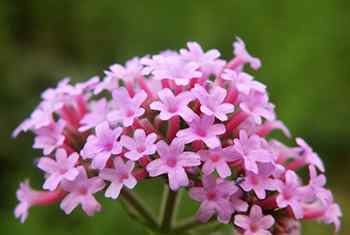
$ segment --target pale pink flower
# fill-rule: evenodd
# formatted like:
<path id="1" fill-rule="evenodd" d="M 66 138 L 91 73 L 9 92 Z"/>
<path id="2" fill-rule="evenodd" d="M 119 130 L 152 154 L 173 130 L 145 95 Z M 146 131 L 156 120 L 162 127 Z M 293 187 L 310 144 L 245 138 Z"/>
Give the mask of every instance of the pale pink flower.
<path id="1" fill-rule="evenodd" d="M 116 89 L 118 89 L 119 85 L 119 79 L 115 77 L 107 76 L 98 84 L 96 86 L 94 90 L 94 94 L 97 95 L 101 93 L 102 91 L 106 90 L 110 92 L 111 92 Z"/>
<path id="2" fill-rule="evenodd" d="M 188 177 L 184 168 L 187 167 L 192 167 L 200 165 L 200 157 L 193 152 L 184 152 L 184 144 L 180 141 L 178 139 L 174 139 L 170 145 L 168 145 L 163 141 L 159 141 L 157 144 L 157 151 L 160 157 L 159 159 L 154 160 L 148 164 L 146 168 L 152 178 L 163 174 L 167 174 L 168 176 L 170 188 L 174 191 L 178 190 L 181 186 L 188 186 L 189 182 Z"/>
<path id="3" fill-rule="evenodd" d="M 324 164 L 320 158 L 305 141 L 301 138 L 296 138 L 296 141 L 299 146 L 300 146 L 301 152 L 300 156 L 304 159 L 306 163 L 316 166 L 320 171 L 324 172 L 325 170 Z"/>
<path id="4" fill-rule="evenodd" d="M 163 58 L 164 62 L 160 67 L 156 67 L 152 72 L 153 76 L 154 79 L 159 80 L 167 79 L 172 80 L 177 84 L 175 85 L 188 85 L 191 79 L 194 78 L 198 78 L 202 77 L 202 72 L 198 71 L 199 67 L 199 65 L 195 63 L 191 62 L 187 63 L 182 60 L 177 56 L 171 56 Z"/>
<path id="5" fill-rule="evenodd" d="M 139 107 L 143 104 L 147 97 L 147 95 L 143 90 L 136 93 L 135 96 L 131 97 L 130 96 L 127 91 L 124 87 L 118 89 L 113 92 L 113 99 L 116 104 L 117 108 L 117 110 L 112 111 L 107 115 L 108 120 L 112 122 L 116 121 L 120 121 L 123 123 L 124 127 L 127 127 L 132 125 L 135 119 L 143 115 L 146 109 Z"/>
<path id="6" fill-rule="evenodd" d="M 216 170 L 220 177 L 223 178 L 227 177 L 231 175 L 231 170 L 228 164 L 228 162 L 233 161 L 238 159 L 237 156 L 236 152 L 230 147 L 223 148 L 219 147 L 216 148 L 207 150 L 201 150 L 197 153 L 200 155 L 201 159 L 204 163 L 202 169 L 202 170 L 205 175 L 209 175 L 210 174 Z"/>
<path id="7" fill-rule="evenodd" d="M 325 188 L 326 182 L 326 178 L 323 174 L 317 175 L 317 171 L 314 165 L 309 165 L 309 181 L 308 185 L 304 186 L 303 189 L 304 197 L 304 201 L 308 201 L 312 202 L 318 199 L 325 205 L 328 203 L 327 201 L 331 193 Z"/>
<path id="8" fill-rule="evenodd" d="M 218 214 L 218 221 L 221 223 L 229 223 L 231 216 L 233 212 L 230 200 L 230 196 L 234 194 L 238 189 L 233 182 L 220 179 L 210 175 L 202 177 L 203 187 L 195 187 L 191 188 L 189 192 L 189 196 L 194 200 L 202 203 L 197 213 L 197 219 L 203 223 L 208 221 L 214 214 Z"/>
<path id="9" fill-rule="evenodd" d="M 170 89 L 166 88 L 158 92 L 158 94 L 160 101 L 156 101 L 150 104 L 151 109 L 160 111 L 159 118 L 162 120 L 168 120 L 175 116 L 181 116 L 185 121 L 189 122 L 193 120 L 196 114 L 187 106 L 194 98 L 190 92 L 183 92 L 175 96 Z"/>
<path id="10" fill-rule="evenodd" d="M 261 124 L 262 122 L 262 118 L 264 118 L 271 121 L 275 119 L 274 106 L 273 104 L 269 103 L 267 94 L 266 93 L 262 93 L 254 90 L 251 90 L 248 95 L 243 95 L 245 94 L 240 95 L 240 105 L 239 105 L 242 111 L 243 111 L 249 115 L 254 119 L 257 124 Z"/>
<path id="11" fill-rule="evenodd" d="M 169 56 L 167 55 L 162 55 L 158 54 L 160 55 L 153 55 L 152 57 L 146 56 L 142 58 L 141 58 L 140 62 L 145 66 L 142 71 L 142 74 L 147 75 L 151 74 L 155 69 L 161 69 L 166 67 L 166 62 L 165 58 Z M 173 56 L 177 56 L 175 53 L 174 55 L 170 55 Z"/>
<path id="12" fill-rule="evenodd" d="M 277 158 L 277 162 L 281 162 L 280 163 L 288 160 L 289 159 L 293 159 L 297 157 L 298 155 L 298 151 L 299 149 L 295 147 L 289 147 L 279 141 L 275 139 L 271 139 L 273 140 L 269 141 L 270 148 L 274 154 Z"/>
<path id="13" fill-rule="evenodd" d="M 62 200 L 60 205 L 61 209 L 63 209 L 66 214 L 69 214 L 80 204 L 87 215 L 92 216 L 97 212 L 101 210 L 101 206 L 98 202 L 93 195 L 103 189 L 105 185 L 103 180 L 97 177 L 88 178 L 87 174 L 83 166 L 78 166 L 79 175 L 72 181 L 63 181 L 62 186 L 63 190 L 70 193 Z"/>
<path id="14" fill-rule="evenodd" d="M 63 131 L 65 127 L 66 123 L 62 120 L 60 120 L 56 123 L 51 123 L 49 126 L 40 128 L 40 129 L 35 130 L 36 137 L 35 138 L 33 148 L 36 149 L 42 149 L 44 154 L 44 155 L 48 155 L 52 153 L 55 149 L 59 148 L 63 144 L 65 140 L 65 136 L 63 135 Z"/>
<path id="15" fill-rule="evenodd" d="M 205 76 L 207 76 L 211 74 L 218 75 L 225 65 L 225 61 L 218 58 L 221 56 L 219 51 L 215 49 L 212 49 L 206 52 L 204 52 L 201 46 L 196 42 L 189 42 L 188 41 L 187 46 L 188 49 L 180 49 L 180 53 L 183 59 L 187 62 L 193 62 L 199 65 L 200 67 L 201 73 L 202 71 Z"/>
<path id="16" fill-rule="evenodd" d="M 225 121 L 229 118 L 227 118 L 227 114 L 231 113 L 234 111 L 234 107 L 232 104 L 228 103 L 224 103 L 224 99 L 225 99 L 227 93 L 225 89 L 218 86 L 211 89 L 209 94 L 205 88 L 199 85 L 196 85 L 191 91 L 194 96 L 200 101 L 201 106 L 200 108 L 201 112 L 209 116 L 213 115 L 221 121 Z"/>
<path id="17" fill-rule="evenodd" d="M 259 82 L 254 80 L 254 79 L 250 74 L 243 72 L 238 72 L 234 70 L 229 69 L 225 69 L 222 75 L 221 74 L 221 78 L 225 80 L 230 81 L 230 86 L 235 88 L 238 91 L 243 94 L 248 95 L 252 89 L 260 92 L 265 92 L 267 87 L 263 84 Z"/>
<path id="18" fill-rule="evenodd" d="M 90 103 L 90 112 L 89 112 L 82 118 L 80 122 L 81 126 L 78 130 L 81 132 L 83 132 L 96 127 L 98 125 L 107 120 L 107 114 L 109 110 L 107 99 L 103 98 L 102 99 Z"/>
<path id="19" fill-rule="evenodd" d="M 341 216 L 342 218 L 342 212 L 339 205 L 338 204 L 333 202 L 334 201 L 330 201 L 326 206 L 326 208 L 324 214 L 320 220 L 325 223 L 328 224 L 334 224 L 336 232 L 339 232 L 341 223 L 340 218 Z"/>
<path id="20" fill-rule="evenodd" d="M 99 176 L 99 177 L 103 179 L 111 182 L 105 193 L 105 196 L 114 199 L 118 198 L 118 197 L 123 186 L 125 186 L 130 189 L 134 188 L 138 182 L 132 174 L 135 165 L 136 164 L 131 161 L 126 162 L 125 164 L 121 158 L 115 158 L 113 164 L 114 162 L 114 169 L 110 168 L 105 168 L 100 171 Z"/>
<path id="21" fill-rule="evenodd" d="M 136 161 L 145 156 L 151 155 L 155 153 L 156 151 L 156 147 L 155 142 L 157 139 L 157 135 L 154 133 L 147 135 L 143 129 L 139 129 L 135 130 L 133 138 L 130 137 L 125 135 L 122 136 L 120 141 L 123 146 L 124 147 L 129 150 L 129 151 L 125 153 L 125 157 L 131 160 Z"/>
<path id="22" fill-rule="evenodd" d="M 64 180 L 69 180 L 71 181 L 75 179 L 79 173 L 75 166 L 78 162 L 79 156 L 77 153 L 72 153 L 69 157 L 64 149 L 57 149 L 55 156 L 55 160 L 49 157 L 43 157 L 38 161 L 38 167 L 49 175 L 45 182 L 43 186 L 44 189 L 52 191 L 56 189 L 60 182 Z"/>
<path id="23" fill-rule="evenodd" d="M 241 130 L 239 133 L 239 139 L 234 139 L 234 148 L 239 156 L 243 159 L 245 168 L 247 170 L 257 174 L 258 172 L 258 163 L 268 163 L 273 162 L 274 156 L 271 151 L 267 150 L 264 146 L 266 143 L 264 139 L 256 135 L 253 135 L 249 137 L 245 131 Z"/>
<path id="24" fill-rule="evenodd" d="M 257 58 L 250 55 L 248 51 L 247 52 L 245 44 L 238 36 L 237 39 L 233 44 L 234 50 L 233 52 L 236 57 L 238 57 L 243 65 L 247 63 L 249 63 L 252 68 L 256 70 L 260 68 L 261 67 L 261 63 L 260 59 Z"/>
<path id="25" fill-rule="evenodd" d="M 281 182 L 278 183 L 277 192 L 278 190 L 279 194 L 276 199 L 277 205 L 281 208 L 285 208 L 289 206 L 292 210 L 296 219 L 300 219 L 303 218 L 303 209 L 301 205 L 301 198 L 303 197 L 302 192 L 301 184 L 300 180 L 294 171 L 288 170 L 285 174 L 285 183 Z"/>
<path id="26" fill-rule="evenodd" d="M 142 75 L 143 66 L 140 62 L 140 59 L 137 57 L 134 58 L 126 62 L 125 66 L 119 65 L 121 64 L 115 64 L 109 67 L 109 71 L 105 71 L 106 76 L 111 78 L 115 78 L 123 80 L 125 82 L 133 82 Z"/>
<path id="27" fill-rule="evenodd" d="M 246 172 L 244 180 L 240 185 L 243 190 L 247 192 L 254 191 L 256 195 L 259 199 L 265 199 L 266 197 L 266 191 L 275 191 L 278 187 L 277 183 L 278 181 L 270 177 L 272 176 L 273 170 L 269 167 L 261 167 L 263 166 L 262 164 L 260 168 L 258 174 L 248 171 Z"/>
<path id="28" fill-rule="evenodd" d="M 217 137 L 225 133 L 225 126 L 222 124 L 214 124 L 215 118 L 214 116 L 201 115 L 203 116 L 201 117 L 196 116 L 189 124 L 189 128 L 180 130 L 177 132 L 176 136 L 183 140 L 186 143 L 190 143 L 196 140 L 200 140 L 204 142 L 209 148 L 215 148 L 221 146 L 220 139 Z"/>
<path id="29" fill-rule="evenodd" d="M 100 78 L 97 76 L 93 76 L 95 77 L 92 77 L 86 81 L 85 82 L 77 83 L 74 87 L 79 95 L 80 94 L 81 94 L 92 91 L 100 84 Z"/>
<path id="30" fill-rule="evenodd" d="M 89 136 L 86 143 L 81 152 L 81 156 L 85 159 L 93 159 L 91 166 L 96 169 L 103 169 L 105 166 L 108 160 L 112 155 L 116 155 L 122 153 L 122 147 L 118 140 L 122 132 L 122 128 L 118 127 L 114 129 L 110 129 L 108 122 L 104 122 L 96 127 L 96 134 Z"/>
<path id="31" fill-rule="evenodd" d="M 264 215 L 261 208 L 257 205 L 253 205 L 250 210 L 249 216 L 239 214 L 235 216 L 234 220 L 234 224 L 243 229 L 244 231 L 243 235 L 272 235 L 272 233 L 268 230 L 274 225 L 275 221 L 274 218 L 270 215 Z"/>

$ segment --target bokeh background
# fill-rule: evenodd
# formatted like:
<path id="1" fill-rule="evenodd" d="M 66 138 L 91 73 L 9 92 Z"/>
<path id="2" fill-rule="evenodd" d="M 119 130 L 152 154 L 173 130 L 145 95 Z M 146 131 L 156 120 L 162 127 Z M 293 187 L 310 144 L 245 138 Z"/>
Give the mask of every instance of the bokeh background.
<path id="1" fill-rule="evenodd" d="M 26 223 L 22 226 L 13 216 L 13 209 L 16 204 L 15 191 L 20 181 L 28 177 L 37 188 L 41 185 L 40 174 L 33 164 L 35 158 L 40 157 L 40 153 L 31 149 L 32 139 L 30 135 L 22 136 L 15 141 L 10 138 L 10 133 L 31 111 L 39 100 L 40 92 L 56 83 L 61 77 L 70 76 L 77 82 L 102 72 L 108 65 L 117 62 L 121 63 L 132 56 L 153 53 L 169 48 L 176 49 L 184 47 L 188 40 L 200 41 L 204 48 L 219 48 L 225 58 L 230 58 L 232 51 L 231 45 L 235 36 L 240 36 L 245 40 L 250 51 L 263 60 L 263 68 L 255 74 L 257 78 L 268 85 L 272 101 L 276 104 L 279 118 L 285 122 L 295 136 L 303 136 L 319 153 L 326 163 L 329 187 L 334 191 L 336 200 L 340 203 L 344 214 L 341 234 L 350 235 L 350 167 L 350 30 L 350 0 L 325 0 L 309 1 L 251 0 L 247 1 L 229 0 L 178 0 L 174 1 L 154 0 L 130 0 L 126 1 L 110 0 L 60 0 L 0 0 L 0 188 L 0 234 L 34 234 L 65 234 L 145 234 L 144 230 L 123 212 L 121 203 L 103 199 L 104 210 L 91 219 L 78 210 L 66 217 L 56 206 L 45 208 L 33 208 Z M 158 183 L 147 183 L 138 186 L 138 190 L 154 209 L 162 190 Z M 309 222 L 304 224 L 303 234 L 332 234 L 332 227 Z M 195 211 L 196 205 L 185 202 L 181 211 L 187 215 Z"/>

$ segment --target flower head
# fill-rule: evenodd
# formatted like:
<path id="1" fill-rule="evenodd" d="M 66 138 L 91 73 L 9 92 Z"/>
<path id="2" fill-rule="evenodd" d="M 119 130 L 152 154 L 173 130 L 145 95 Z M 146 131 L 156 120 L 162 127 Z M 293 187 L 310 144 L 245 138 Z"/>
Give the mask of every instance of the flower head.
<path id="1" fill-rule="evenodd" d="M 105 122 L 100 124 L 96 127 L 96 134 L 89 136 L 86 143 L 81 152 L 81 156 L 85 159 L 93 159 L 92 163 L 92 167 L 96 169 L 102 169 L 106 166 L 107 161 L 112 155 L 116 155 L 122 152 L 122 147 L 118 140 L 123 130 L 119 126 L 115 129 L 111 129 L 108 124 L 109 123 Z"/>
<path id="2" fill-rule="evenodd" d="M 187 167 L 192 167 L 200 165 L 200 157 L 196 154 L 192 152 L 184 152 L 184 146 L 183 142 L 179 141 L 178 139 L 174 139 L 170 145 L 168 145 L 163 141 L 159 141 L 157 144 L 157 151 L 160 157 L 160 158 L 153 161 L 147 165 L 147 170 L 152 177 L 157 176 L 164 174 L 167 174 L 168 176 L 170 188 L 174 191 L 178 190 L 181 186 L 188 186 L 189 182 L 188 177 L 184 168 Z"/>
<path id="3" fill-rule="evenodd" d="M 257 205 L 253 205 L 251 209 L 250 210 L 249 216 L 244 215 L 240 215 L 240 214 L 235 216 L 234 223 L 236 225 L 244 230 L 244 235 L 270 235 L 272 234 L 269 230 L 273 225 L 275 222 L 274 218 L 270 215 L 264 215 L 262 212 L 262 208 Z"/>
<path id="4" fill-rule="evenodd" d="M 110 186 L 107 189 L 104 196 L 109 197 L 114 199 L 118 198 L 118 197 L 123 186 L 125 186 L 131 189 L 134 188 L 137 183 L 137 182 L 135 178 L 132 174 L 132 170 L 133 170 L 135 165 L 136 164 L 131 161 L 126 162 L 125 164 L 121 158 L 115 158 L 114 161 L 114 169 L 110 168 L 106 168 L 100 171 L 99 177 L 103 179 L 111 182 Z"/>
<path id="5" fill-rule="evenodd" d="M 62 187 L 65 191 L 70 193 L 61 201 L 60 206 L 66 214 L 69 214 L 80 204 L 87 215 L 92 215 L 96 212 L 101 211 L 101 206 L 98 202 L 93 195 L 97 192 L 102 190 L 105 186 L 103 180 L 97 177 L 88 178 L 86 172 L 84 168 L 80 166 L 78 169 L 79 173 L 75 180 L 71 181 L 65 181 L 62 183 Z"/>
<path id="6" fill-rule="evenodd" d="M 55 190 L 61 181 L 65 180 L 74 180 L 77 176 L 79 172 L 75 167 L 80 156 L 76 153 L 72 153 L 69 157 L 64 149 L 57 149 L 55 156 L 55 160 L 49 157 L 43 157 L 39 159 L 38 167 L 49 175 L 44 184 L 43 188 L 51 191 Z"/>

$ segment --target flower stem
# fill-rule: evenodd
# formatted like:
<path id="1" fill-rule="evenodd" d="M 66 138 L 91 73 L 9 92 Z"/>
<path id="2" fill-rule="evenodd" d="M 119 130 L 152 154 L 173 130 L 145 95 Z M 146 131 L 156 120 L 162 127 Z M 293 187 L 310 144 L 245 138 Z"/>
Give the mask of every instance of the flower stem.
<path id="1" fill-rule="evenodd" d="M 172 191 L 167 185 L 166 188 L 167 192 L 165 193 L 164 198 L 166 198 L 163 214 L 160 231 L 167 232 L 171 231 L 172 224 L 175 213 L 175 210 L 177 202 L 178 195 L 178 191 Z"/>
<path id="2" fill-rule="evenodd" d="M 149 225 L 149 226 L 153 228 L 157 228 L 158 226 L 158 222 L 149 210 L 144 204 L 134 193 L 129 190 L 123 189 L 121 193 L 121 195 L 124 199 L 133 209 L 139 213 Z"/>

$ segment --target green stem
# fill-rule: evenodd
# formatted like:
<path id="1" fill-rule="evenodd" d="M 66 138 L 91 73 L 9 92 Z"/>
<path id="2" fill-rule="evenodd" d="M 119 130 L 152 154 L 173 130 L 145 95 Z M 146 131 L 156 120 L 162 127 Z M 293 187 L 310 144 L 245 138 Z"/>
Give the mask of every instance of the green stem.
<path id="1" fill-rule="evenodd" d="M 163 212 L 163 216 L 161 226 L 161 231 L 167 232 L 171 231 L 172 224 L 174 215 L 175 215 L 175 210 L 177 202 L 178 191 L 175 192 L 171 190 L 167 185 L 166 187 L 167 193 L 164 195 L 166 199 L 165 206 Z"/>
<path id="2" fill-rule="evenodd" d="M 196 218 L 192 218 L 174 227 L 172 231 L 175 233 L 179 233 L 187 231 L 198 228 L 198 227 L 207 226 L 215 222 L 215 219 L 212 219 L 207 222 L 208 223 L 203 223 L 199 222 Z"/>
<path id="3" fill-rule="evenodd" d="M 157 221 L 149 210 L 139 198 L 132 192 L 128 190 L 124 189 L 123 189 L 121 193 L 121 195 L 128 204 L 136 211 L 142 216 L 149 226 L 151 228 L 155 229 L 159 227 L 158 223 Z"/>

